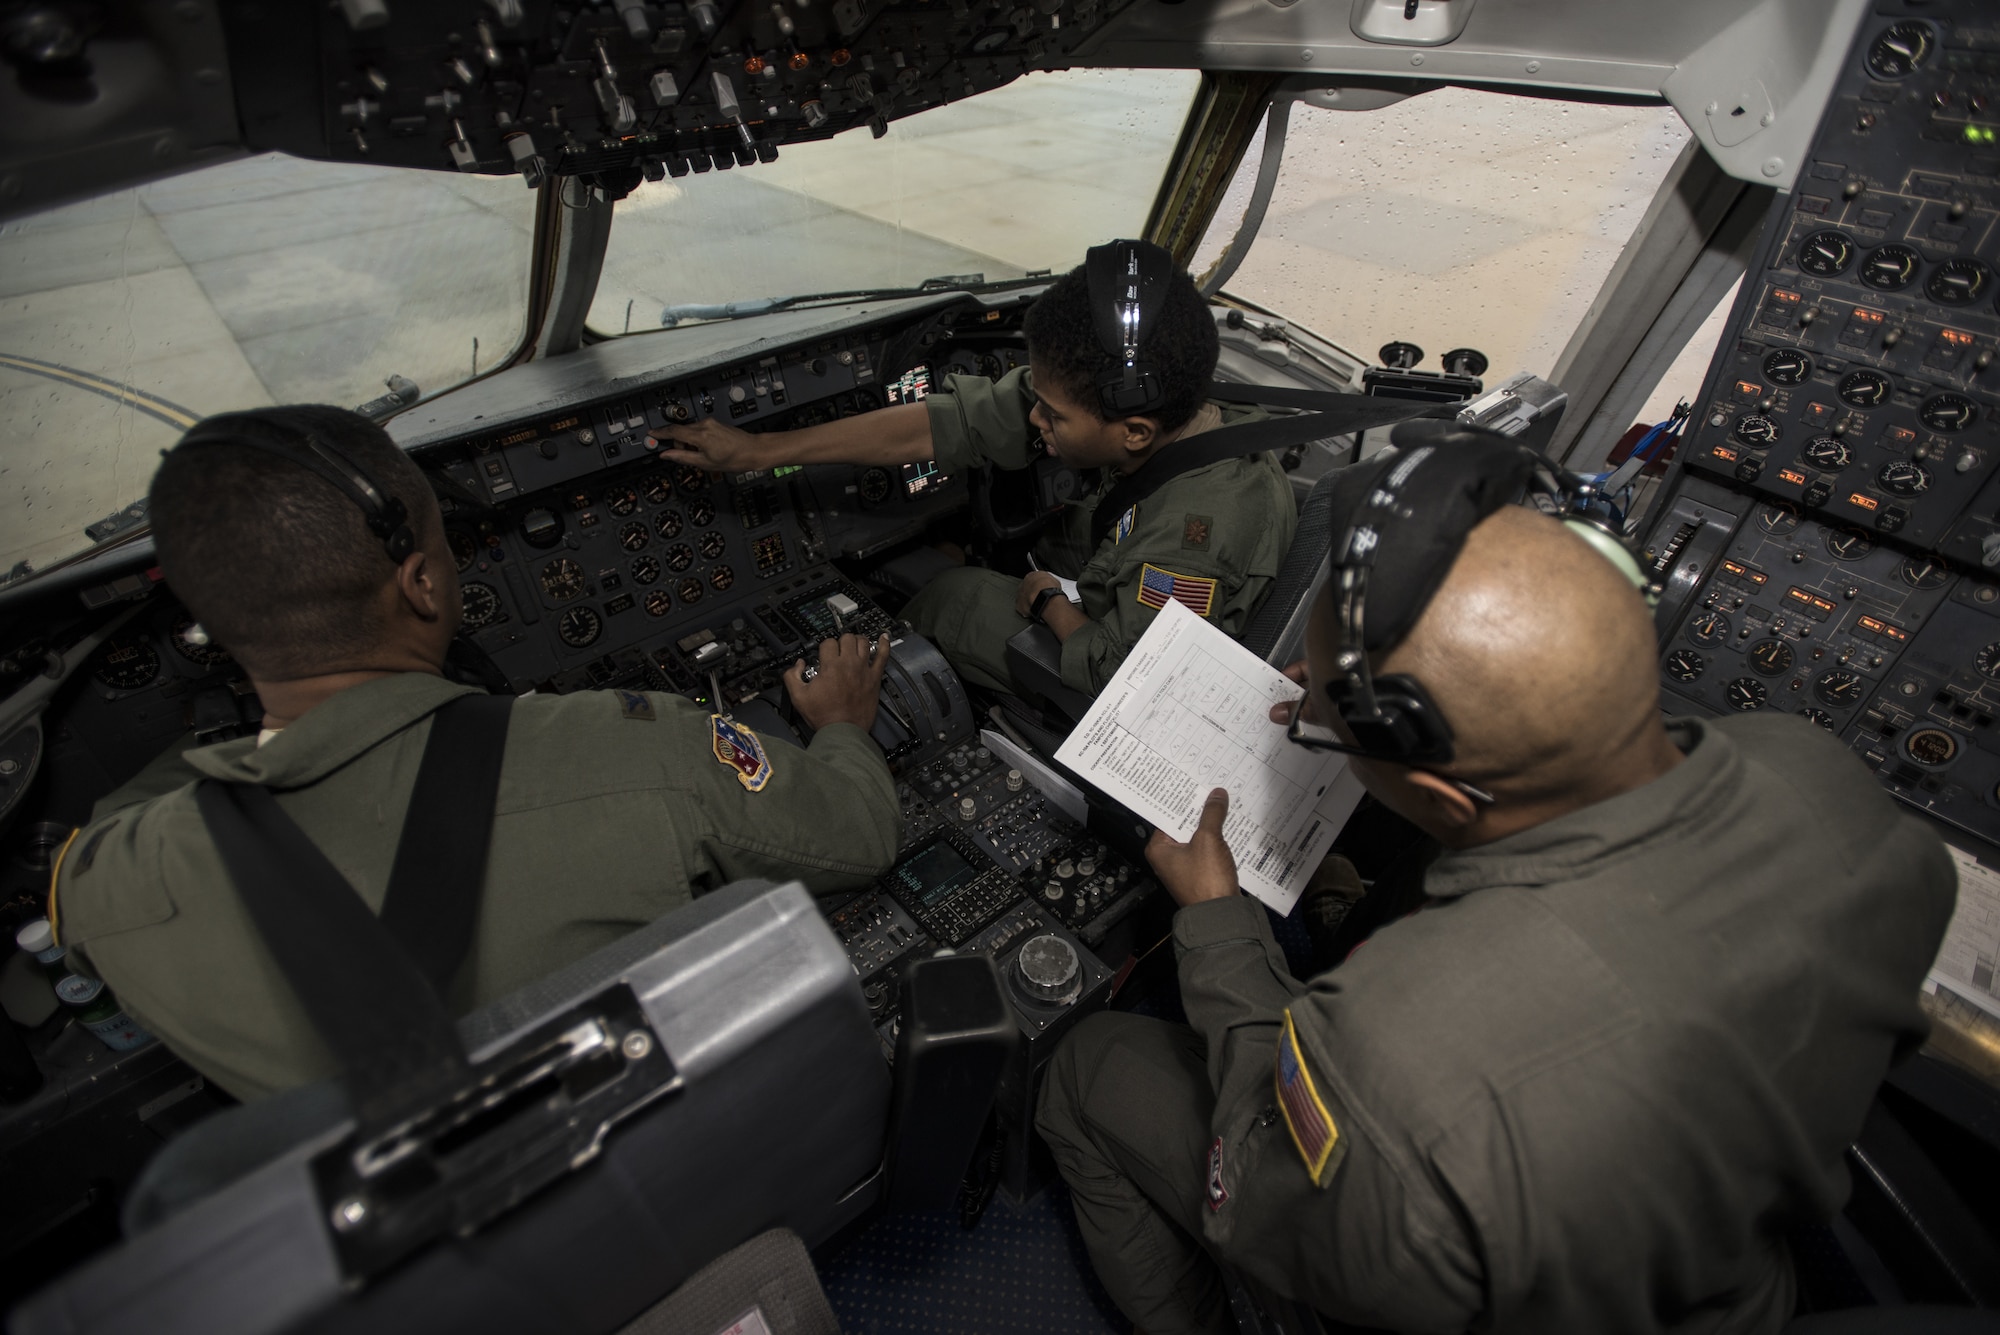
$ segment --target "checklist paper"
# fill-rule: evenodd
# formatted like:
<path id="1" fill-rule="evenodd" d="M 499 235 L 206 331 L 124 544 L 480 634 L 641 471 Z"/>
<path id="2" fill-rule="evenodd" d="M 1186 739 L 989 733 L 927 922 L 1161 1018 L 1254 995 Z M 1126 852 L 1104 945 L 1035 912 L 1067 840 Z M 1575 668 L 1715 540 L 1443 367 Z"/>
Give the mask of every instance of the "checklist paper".
<path id="1" fill-rule="evenodd" d="M 1236 861 L 1240 886 L 1281 914 L 1288 914 L 1358 802 L 1363 790 L 1343 755 L 1294 746 L 1267 716 L 1271 704 L 1296 699 L 1303 690 L 1179 602 L 1169 601 L 1057 754 L 1057 760 L 1136 814 L 1184 842 L 1197 828 L 1205 796 L 1217 786 L 1228 789 L 1231 801 L 1223 834 Z"/>

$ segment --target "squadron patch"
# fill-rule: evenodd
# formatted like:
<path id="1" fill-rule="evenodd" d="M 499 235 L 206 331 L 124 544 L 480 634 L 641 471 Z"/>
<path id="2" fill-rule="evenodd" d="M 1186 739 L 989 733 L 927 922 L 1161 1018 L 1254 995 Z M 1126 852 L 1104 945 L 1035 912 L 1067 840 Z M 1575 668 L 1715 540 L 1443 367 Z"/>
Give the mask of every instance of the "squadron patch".
<path id="1" fill-rule="evenodd" d="M 1218 1213 L 1229 1198 L 1229 1194 L 1222 1180 L 1222 1139 L 1218 1137 L 1213 1140 L 1209 1150 L 1207 1192 L 1209 1210 Z"/>
<path id="2" fill-rule="evenodd" d="M 625 690 L 618 690 L 614 692 L 619 703 L 622 715 L 625 719 L 651 722 L 656 720 L 656 713 L 650 701 L 641 693 Z"/>
<path id="3" fill-rule="evenodd" d="M 1212 524 L 1212 516 L 1188 514 L 1184 518 L 1184 524 L 1182 544 L 1183 549 L 1208 550 Z"/>
<path id="4" fill-rule="evenodd" d="M 1274 1074 L 1278 1106 L 1315 1187 L 1323 1186 L 1340 1160 L 1340 1133 L 1305 1064 L 1290 1011 L 1286 1010 Z"/>
<path id="5" fill-rule="evenodd" d="M 1217 585 L 1215 580 L 1178 574 L 1147 563 L 1142 566 L 1141 579 L 1135 600 L 1139 603 L 1157 610 L 1165 607 L 1169 601 L 1180 601 L 1198 616 L 1209 617 L 1213 606 Z"/>
<path id="6" fill-rule="evenodd" d="M 768 782 L 772 773 L 771 763 L 759 738 L 750 730 L 721 715 L 712 715 L 713 753 L 719 762 L 735 770 L 738 781 L 750 792 L 760 792 Z"/>
<path id="7" fill-rule="evenodd" d="M 1137 505 L 1135 504 L 1126 511 L 1121 516 L 1116 526 L 1113 540 L 1115 546 L 1129 536 L 1136 522 Z"/>

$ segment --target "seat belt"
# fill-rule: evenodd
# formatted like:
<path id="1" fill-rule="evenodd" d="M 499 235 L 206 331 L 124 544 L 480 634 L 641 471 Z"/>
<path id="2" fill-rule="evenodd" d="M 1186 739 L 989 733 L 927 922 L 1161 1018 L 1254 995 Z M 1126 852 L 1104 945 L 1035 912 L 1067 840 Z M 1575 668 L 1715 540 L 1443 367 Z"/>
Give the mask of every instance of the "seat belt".
<path id="1" fill-rule="evenodd" d="M 470 1074 L 470 1064 L 445 1000 L 470 945 L 478 913 L 513 697 L 465 695 L 436 710 L 410 799 L 379 918 L 263 785 L 203 780 L 195 790 L 199 811 L 249 915 L 315 1029 L 340 1064 L 364 1134 L 392 1124 L 454 1092 Z"/>

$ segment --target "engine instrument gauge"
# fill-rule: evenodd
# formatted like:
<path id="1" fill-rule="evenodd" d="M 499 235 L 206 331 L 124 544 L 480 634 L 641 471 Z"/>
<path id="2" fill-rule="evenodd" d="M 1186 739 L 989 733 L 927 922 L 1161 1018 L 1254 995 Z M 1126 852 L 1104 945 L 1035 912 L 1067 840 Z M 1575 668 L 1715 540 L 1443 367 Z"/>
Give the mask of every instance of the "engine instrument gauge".
<path id="1" fill-rule="evenodd" d="M 663 505 L 673 497 L 673 487 L 671 479 L 664 473 L 653 473 L 642 479 L 640 485 L 647 502 L 653 505 Z"/>
<path id="2" fill-rule="evenodd" d="M 1927 766 L 1942 766 L 1955 758 L 1959 750 L 1959 740 L 1951 733 L 1937 727 L 1925 727 L 1908 734 L 1904 744 L 1905 751 L 1912 760 Z"/>
<path id="3" fill-rule="evenodd" d="M 1877 482 L 1884 489 L 1896 495 L 1907 497 L 1920 494 L 1929 488 L 1931 480 L 1928 470 L 1922 465 L 1912 461 L 1892 460 L 1882 466 L 1877 475 Z"/>
<path id="4" fill-rule="evenodd" d="M 1781 535 L 1791 533 L 1799 527 L 1800 514 L 1797 508 L 1787 503 L 1778 503 L 1762 507 L 1758 514 L 1759 523 L 1768 534 Z"/>
<path id="5" fill-rule="evenodd" d="M 462 624 L 467 629 L 477 630 L 493 623 L 500 616 L 501 608 L 498 594 L 491 586 L 481 582 L 473 581 L 461 585 L 461 592 L 463 609 Z"/>
<path id="6" fill-rule="evenodd" d="M 862 472 L 857 482 L 858 492 L 861 500 L 871 505 L 878 504 L 887 499 L 891 490 L 891 480 L 888 473 L 880 468 L 871 467 Z"/>
<path id="7" fill-rule="evenodd" d="M 690 577 L 680 581 L 675 590 L 681 602 L 685 604 L 690 604 L 700 601 L 704 592 L 704 586 L 699 578 Z"/>
<path id="8" fill-rule="evenodd" d="M 171 642 L 176 651 L 191 662 L 206 666 L 211 666 L 231 661 L 231 655 L 224 649 L 212 641 L 198 644 L 187 637 L 196 624 L 192 617 L 183 617 L 174 626 L 171 635 Z"/>
<path id="9" fill-rule="evenodd" d="M 1726 641 L 1730 634 L 1731 626 L 1729 619 L 1721 613 L 1710 610 L 1700 613 L 1689 622 L 1688 635 L 1697 644 L 1712 645 Z"/>
<path id="10" fill-rule="evenodd" d="M 538 507 L 528 511 L 522 518 L 520 526 L 521 537 L 533 547 L 545 549 L 553 546 L 562 539 L 564 528 L 562 519 L 554 511 L 544 507 Z"/>
<path id="11" fill-rule="evenodd" d="M 1903 288 L 1913 280 L 1921 268 L 1922 258 L 1914 249 L 1900 244 L 1889 244 L 1877 248 L 1866 256 L 1857 272 L 1857 277 L 1865 284 L 1879 290 L 1891 291 Z"/>
<path id="12" fill-rule="evenodd" d="M 718 531 L 711 530 L 702 534 L 698 540 L 698 548 L 703 558 L 712 559 L 721 556 L 726 549 L 726 538 Z"/>
<path id="13" fill-rule="evenodd" d="M 679 511 L 674 509 L 661 510 L 655 517 L 654 526 L 659 537 L 666 540 L 674 539 L 683 531 L 684 523 L 683 517 Z"/>
<path id="14" fill-rule="evenodd" d="M 1739 418 L 1735 425 L 1733 433 L 1737 439 L 1753 446 L 1768 446 L 1776 442 L 1781 434 L 1781 428 L 1774 420 L 1764 415 L 1752 413 Z"/>
<path id="15" fill-rule="evenodd" d="M 1871 75 L 1881 80 L 1896 80 L 1907 76 L 1922 65 L 1932 49 L 1933 39 L 1930 26 L 1918 21 L 1905 21 L 1893 25 L 1872 43 L 1865 58 L 1866 67 Z"/>
<path id="16" fill-rule="evenodd" d="M 161 670 L 161 661 L 157 652 L 146 639 L 135 637 L 115 639 L 105 646 L 93 675 L 102 684 L 115 690 L 136 690 L 149 685 L 157 679 Z"/>
<path id="17" fill-rule="evenodd" d="M 584 572 L 578 563 L 568 557 L 560 557 L 546 565 L 540 575 L 540 583 L 545 593 L 554 600 L 563 601 L 576 597 L 583 592 L 585 581 Z"/>
<path id="18" fill-rule="evenodd" d="M 2000 642 L 1991 642 L 1982 647 L 1975 656 L 1975 666 L 1981 674 L 1992 680 L 2000 681 Z"/>
<path id="19" fill-rule="evenodd" d="M 1949 578 L 1949 569 L 1935 557 L 1912 557 L 1904 560 L 1899 569 L 1901 579 L 1913 589 L 1926 590 L 1942 586 Z"/>
<path id="20" fill-rule="evenodd" d="M 689 522 L 698 527 L 706 527 L 714 522 L 716 511 L 715 503 L 709 498 L 700 498 L 691 502 L 688 507 Z"/>
<path id="21" fill-rule="evenodd" d="M 708 581 L 711 587 L 718 591 L 724 591 L 730 588 L 735 581 L 735 574 L 732 568 L 726 564 L 719 564 L 712 568 L 708 577 Z"/>
<path id="22" fill-rule="evenodd" d="M 629 571 L 635 583 L 642 586 L 651 584 L 659 578 L 661 568 L 659 560 L 649 555 L 636 557 L 629 565 Z"/>
<path id="23" fill-rule="evenodd" d="M 1876 407 L 1888 400 L 1892 386 L 1887 377 L 1875 371 L 1863 369 L 1852 372 L 1839 382 L 1837 392 L 1842 401 L 1854 407 L 1863 408 Z"/>
<path id="24" fill-rule="evenodd" d="M 706 490 L 710 483 L 710 475 L 699 467 L 683 464 L 675 467 L 672 484 L 684 495 Z"/>
<path id="25" fill-rule="evenodd" d="M 1769 638 L 1752 645 L 1747 654 L 1754 671 L 1766 676 L 1776 676 L 1790 670 L 1795 660 L 1795 655 L 1791 645 L 1781 639 Z"/>
<path id="26" fill-rule="evenodd" d="M 643 601 L 644 608 L 649 616 L 658 617 L 666 615 L 672 610 L 673 602 L 671 595 L 664 588 L 648 592 Z"/>
<path id="27" fill-rule="evenodd" d="M 1935 395 L 1925 401 L 1918 413 L 1923 424 L 1933 430 L 1946 433 L 1954 433 L 1972 425 L 1979 412 L 1974 402 L 1960 394 L 1947 392 Z"/>
<path id="28" fill-rule="evenodd" d="M 608 510 L 615 516 L 628 516 L 638 511 L 640 500 L 639 493 L 634 487 L 613 487 L 604 494 L 603 501 Z"/>
<path id="29" fill-rule="evenodd" d="M 588 607 L 575 607 L 563 613 L 557 624 L 558 635 L 564 643 L 574 648 L 583 648 L 596 641 L 602 630 L 601 619 L 596 611 Z"/>
<path id="30" fill-rule="evenodd" d="M 1870 554 L 1875 548 L 1874 540 L 1860 530 L 1844 528 L 1829 531 L 1826 538 L 1827 551 L 1837 559 L 1844 561 L 1858 561 Z"/>
<path id="31" fill-rule="evenodd" d="M 1824 673 L 1815 683 L 1813 690 L 1815 697 L 1829 706 L 1842 707 L 1852 704 L 1860 698 L 1863 688 L 1863 679 L 1857 674 L 1849 670 L 1837 668 Z"/>
<path id="32" fill-rule="evenodd" d="M 1803 460 L 1821 471 L 1837 471 L 1851 462 L 1851 452 L 1842 440 L 1829 436 L 1818 436 L 1807 442 L 1801 452 Z"/>
<path id="33" fill-rule="evenodd" d="M 1782 348 L 1773 351 L 1763 360 L 1762 367 L 1765 378 L 1773 384 L 1791 386 L 1804 382 L 1811 374 L 1813 367 L 1812 359 L 1803 352 L 1793 349 Z"/>
<path id="34" fill-rule="evenodd" d="M 1990 285 L 1990 271 L 1978 261 L 1970 258 L 1959 257 L 1944 261 L 1926 281 L 1924 292 L 1933 300 L 1943 305 L 1962 306 L 1977 301 Z"/>
<path id="35" fill-rule="evenodd" d="M 479 545 L 473 535 L 457 528 L 448 528 L 446 532 L 448 545 L 458 572 L 462 573 L 469 569 L 478 556 Z"/>
<path id="36" fill-rule="evenodd" d="M 637 552 L 647 546 L 650 539 L 650 532 L 643 522 L 631 521 L 620 528 L 618 538 L 620 546 L 629 552 Z"/>
<path id="37" fill-rule="evenodd" d="M 1725 700 L 1732 709 L 1742 712 L 1747 712 L 1762 708 L 1768 700 L 1768 691 L 1763 682 L 1751 677 L 1742 677 L 1731 681 L 1724 689 Z"/>
<path id="38" fill-rule="evenodd" d="M 1836 276 L 1845 270 L 1853 260 L 1855 252 L 1854 244 L 1842 233 L 1835 230 L 1824 230 L 1807 237 L 1801 244 L 1797 256 L 1797 262 L 1800 269 L 1822 277 Z"/>
<path id="39" fill-rule="evenodd" d="M 1835 722 L 1834 717 L 1819 708 L 1807 707 L 1797 711 L 1800 716 L 1830 732 L 1835 731 Z"/>
<path id="40" fill-rule="evenodd" d="M 675 572 L 685 571 L 693 564 L 695 557 L 693 549 L 683 542 L 668 548 L 664 555 L 664 560 L 667 568 Z"/>
<path id="41" fill-rule="evenodd" d="M 1692 682 L 1702 675 L 1707 666 L 1705 658 L 1695 650 L 1682 648 L 1674 651 L 1664 659 L 1663 669 L 1668 676 L 1677 681 Z"/>

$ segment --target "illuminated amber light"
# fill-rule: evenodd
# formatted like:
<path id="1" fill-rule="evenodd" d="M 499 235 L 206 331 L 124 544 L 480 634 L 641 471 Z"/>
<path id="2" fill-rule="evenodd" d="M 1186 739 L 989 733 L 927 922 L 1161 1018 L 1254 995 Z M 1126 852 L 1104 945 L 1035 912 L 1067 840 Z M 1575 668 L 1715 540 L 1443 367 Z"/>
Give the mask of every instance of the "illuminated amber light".
<path id="1" fill-rule="evenodd" d="M 810 56 L 801 51 L 792 53 L 787 60 L 787 64 L 790 69 L 796 71 L 803 70 L 809 67 L 811 63 Z"/>
<path id="2" fill-rule="evenodd" d="M 833 66 L 838 67 L 846 65 L 852 58 L 849 50 L 845 48 L 840 48 L 835 50 L 830 54 L 829 61 Z"/>

